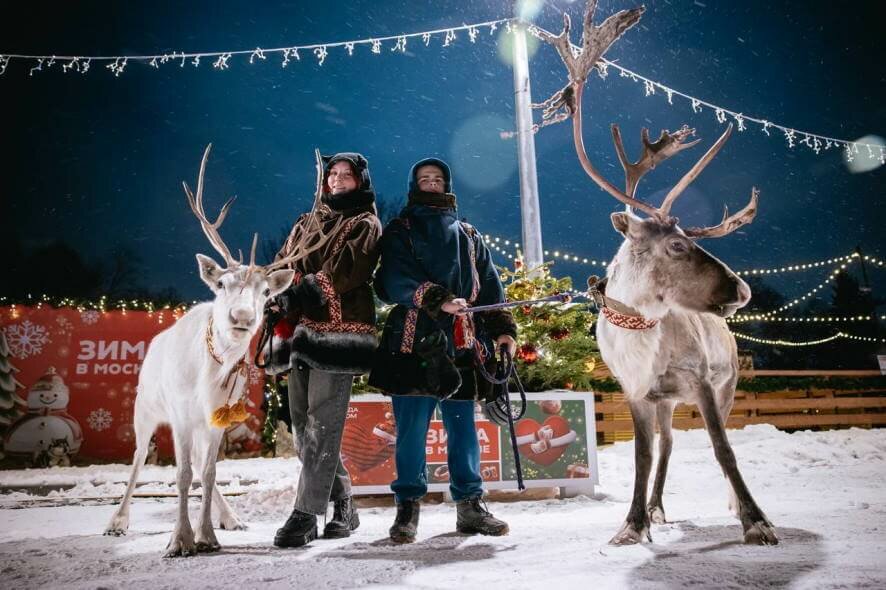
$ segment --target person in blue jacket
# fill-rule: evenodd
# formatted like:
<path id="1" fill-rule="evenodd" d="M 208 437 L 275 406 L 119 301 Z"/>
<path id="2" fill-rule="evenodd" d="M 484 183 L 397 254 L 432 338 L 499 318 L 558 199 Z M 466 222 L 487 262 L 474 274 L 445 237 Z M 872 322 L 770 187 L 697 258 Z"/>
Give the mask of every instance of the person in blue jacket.
<path id="1" fill-rule="evenodd" d="M 369 382 L 392 396 L 397 435 L 395 456 L 397 477 L 391 484 L 397 503 L 397 515 L 389 535 L 394 542 L 407 543 L 415 541 L 421 499 L 427 491 L 426 438 L 431 417 L 439 404 L 446 433 L 451 496 L 457 503 L 457 531 L 470 534 L 507 535 L 509 525 L 491 515 L 482 500 L 483 489 L 480 471 L 480 450 L 474 423 L 474 398 L 484 398 L 492 388 L 477 372 L 478 361 L 494 369 L 496 348 L 505 345 L 513 356 L 516 345 L 516 325 L 510 312 L 504 310 L 466 315 L 469 306 L 499 303 L 505 300 L 502 284 L 480 233 L 458 218 L 449 165 L 439 159 L 429 158 L 417 162 L 410 171 L 408 205 L 387 225 L 380 241 L 380 265 L 373 284 L 380 300 L 395 305 L 387 319 Z"/>

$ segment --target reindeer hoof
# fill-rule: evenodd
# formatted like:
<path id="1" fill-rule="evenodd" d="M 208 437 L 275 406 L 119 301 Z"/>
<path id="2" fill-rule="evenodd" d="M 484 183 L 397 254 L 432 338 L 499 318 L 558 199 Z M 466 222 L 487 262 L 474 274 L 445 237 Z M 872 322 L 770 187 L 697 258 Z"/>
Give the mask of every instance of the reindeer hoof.
<path id="1" fill-rule="evenodd" d="M 221 547 L 218 542 L 205 542 L 201 541 L 196 543 L 196 548 L 197 552 L 202 553 L 207 553 L 216 552 L 220 551 Z"/>
<path id="2" fill-rule="evenodd" d="M 192 537 L 189 539 L 181 535 L 176 535 L 171 540 L 164 553 L 163 557 L 167 558 L 178 557 L 184 557 L 196 555 L 197 551 L 197 547 Z"/>
<path id="3" fill-rule="evenodd" d="M 248 526 L 243 522 L 236 517 L 231 517 L 229 518 L 221 518 L 219 524 L 219 528 L 226 530 L 235 530 L 240 531 L 247 530 Z"/>
<path id="4" fill-rule="evenodd" d="M 651 543 L 652 539 L 647 525 L 643 527 L 639 530 L 629 523 L 625 523 L 618 533 L 608 543 L 612 545 L 632 545 L 642 543 L 646 539 Z"/>
<path id="5" fill-rule="evenodd" d="M 126 533 L 126 529 L 120 528 L 114 528 L 110 527 L 105 530 L 103 534 L 106 536 L 124 536 Z"/>
<path id="6" fill-rule="evenodd" d="M 108 525 L 104 532 L 104 535 L 109 536 L 120 536 L 125 535 L 129 525 L 128 517 L 115 516 Z"/>
<path id="7" fill-rule="evenodd" d="M 770 523 L 763 521 L 757 521 L 745 531 L 744 538 L 746 544 L 763 545 L 777 545 L 779 541 L 774 528 Z"/>
<path id="8" fill-rule="evenodd" d="M 666 519 L 664 511 L 661 506 L 651 506 L 647 508 L 647 512 L 649 516 L 651 522 L 657 524 L 666 524 Z"/>

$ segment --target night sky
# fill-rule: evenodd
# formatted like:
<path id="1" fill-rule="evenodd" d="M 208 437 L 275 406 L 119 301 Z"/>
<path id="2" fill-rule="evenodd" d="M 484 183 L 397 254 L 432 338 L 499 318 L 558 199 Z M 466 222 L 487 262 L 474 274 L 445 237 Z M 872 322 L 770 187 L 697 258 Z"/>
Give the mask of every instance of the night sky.
<path id="1" fill-rule="evenodd" d="M 2 232 L 33 248 L 61 238 L 95 263 L 126 247 L 140 253 L 145 287 L 172 287 L 190 299 L 209 295 L 196 274 L 195 252 L 213 253 L 186 203 L 180 181 L 194 182 L 204 145 L 214 143 L 206 177 L 207 210 L 215 212 L 229 195 L 239 195 L 222 233 L 231 249 L 247 249 L 253 232 L 275 239 L 311 202 L 314 181 L 313 152 L 359 151 L 366 155 L 379 197 L 392 207 L 405 199 L 407 173 L 414 160 L 434 154 L 452 164 L 461 215 L 485 232 L 514 240 L 520 237 L 516 143 L 499 135 L 514 128 L 512 69 L 500 59 L 501 29 L 491 36 L 485 27 L 474 45 L 464 32 L 446 49 L 440 34 L 426 48 L 420 39 L 410 39 L 405 56 L 391 51 L 389 41 L 378 55 L 359 45 L 351 58 L 343 48 L 332 49 L 322 67 L 310 53 L 282 69 L 278 53 L 250 66 L 247 57 L 232 57 L 228 71 L 214 71 L 208 58 L 197 67 L 168 64 L 157 70 L 131 61 L 119 79 L 97 62 L 86 76 L 62 73 L 59 65 L 30 77 L 25 63 L 13 61 L 0 80 L 2 103 Z M 886 88 L 882 58 L 882 17 L 876 2 L 648 1 L 646 14 L 605 57 L 670 87 L 730 109 L 801 130 L 849 140 L 886 133 Z M 470 2 L 316 2 L 60 3 L 0 22 L 0 53 L 113 55 L 234 50 L 351 40 L 436 29 L 512 16 L 512 2 L 482 0 Z M 816 155 L 806 147 L 788 148 L 780 132 L 768 137 L 752 124 L 745 133 L 737 133 L 673 209 L 686 225 L 716 224 L 726 203 L 733 212 L 745 204 L 754 185 L 762 191 L 757 221 L 725 239 L 706 241 L 707 247 L 736 269 L 779 266 L 845 254 L 856 246 L 884 258 L 883 169 L 850 174 L 837 149 Z M 585 93 L 585 142 L 597 167 L 619 186 L 623 178 L 609 137 L 609 123 L 619 122 L 630 156 L 637 157 L 641 127 L 674 129 L 685 123 L 697 128 L 703 143 L 647 175 L 637 194 L 655 204 L 723 131 L 710 108 L 696 115 L 687 100 L 645 95 L 643 86 L 612 74 L 605 81 L 593 76 Z M 568 123 L 545 128 L 536 137 L 544 246 L 593 258 L 610 258 L 620 241 L 607 216 L 621 205 L 597 189 L 577 163 Z M 540 102 L 565 83 L 565 69 L 553 48 L 540 44 L 530 61 L 533 99 Z M 584 2 L 545 2 L 534 21 L 559 32 L 563 10 L 580 23 Z M 807 291 L 827 273 L 793 275 L 779 286 L 789 297 Z M 635 3 L 601 0 L 597 20 Z M 555 268 L 582 281 L 589 268 L 560 263 Z M 875 286 L 886 283 L 883 270 L 874 273 Z"/>

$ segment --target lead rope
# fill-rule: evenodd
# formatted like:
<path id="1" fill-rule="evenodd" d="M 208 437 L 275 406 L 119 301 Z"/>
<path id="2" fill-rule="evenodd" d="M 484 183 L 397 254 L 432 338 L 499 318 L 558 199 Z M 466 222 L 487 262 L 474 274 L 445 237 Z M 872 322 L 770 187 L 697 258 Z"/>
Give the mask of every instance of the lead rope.
<path id="1" fill-rule="evenodd" d="M 516 363 L 510 354 L 506 345 L 501 345 L 499 350 L 500 360 L 497 359 L 495 375 L 491 375 L 484 366 L 478 345 L 475 349 L 475 354 L 478 370 L 482 377 L 491 384 L 500 388 L 495 397 L 484 405 L 484 414 L 491 420 L 499 425 L 508 427 L 515 464 L 518 490 L 526 490 L 523 479 L 523 475 L 515 428 L 515 422 L 524 416 L 527 408 L 527 401 L 525 392 L 516 370 Z M 521 406 L 515 415 L 510 400 L 509 383 L 511 378 L 515 380 L 521 399 Z"/>

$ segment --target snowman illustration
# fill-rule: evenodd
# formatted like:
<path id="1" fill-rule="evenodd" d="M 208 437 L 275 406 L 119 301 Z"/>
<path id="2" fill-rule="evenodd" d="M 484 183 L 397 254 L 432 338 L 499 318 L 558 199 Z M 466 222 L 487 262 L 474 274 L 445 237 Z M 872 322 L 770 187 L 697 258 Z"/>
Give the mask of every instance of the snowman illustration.
<path id="1" fill-rule="evenodd" d="M 5 452 L 10 455 L 29 458 L 40 456 L 64 439 L 67 445 L 68 456 L 76 455 L 82 443 L 83 435 L 79 423 L 66 412 L 70 396 L 68 388 L 53 366 L 30 387 L 27 398 L 27 413 L 20 417 L 8 430 L 5 439 Z"/>

